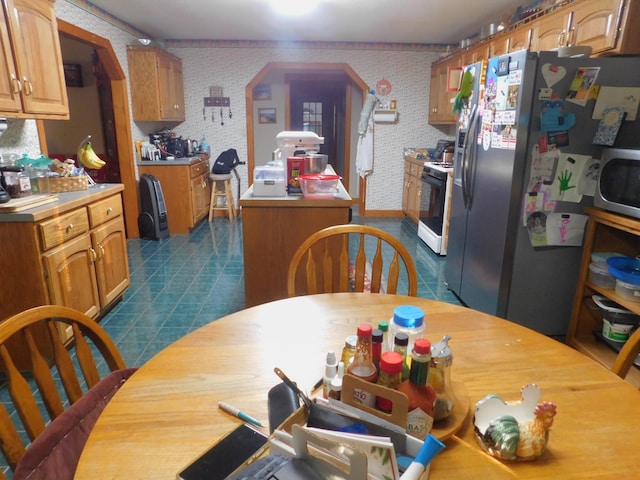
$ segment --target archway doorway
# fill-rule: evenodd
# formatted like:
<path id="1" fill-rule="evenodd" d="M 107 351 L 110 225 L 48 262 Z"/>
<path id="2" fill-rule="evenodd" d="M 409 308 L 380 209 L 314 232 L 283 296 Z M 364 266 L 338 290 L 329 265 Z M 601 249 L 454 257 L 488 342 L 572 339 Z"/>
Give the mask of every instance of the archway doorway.
<path id="1" fill-rule="evenodd" d="M 82 29 L 63 20 L 57 19 L 59 34 L 67 36 L 93 48 L 101 63 L 104 77 L 110 79 L 111 94 L 113 113 L 113 130 L 115 137 L 120 178 L 120 183 L 124 184 L 123 201 L 125 224 L 128 238 L 139 237 L 137 219 L 139 214 L 137 185 L 134 160 L 133 144 L 130 127 L 131 123 L 128 98 L 127 80 L 109 40 Z M 47 151 L 47 139 L 43 120 L 38 120 L 37 125 L 41 151 Z"/>
<path id="2" fill-rule="evenodd" d="M 345 161 L 343 179 L 344 185 L 349 185 L 350 178 L 352 145 L 356 144 L 352 136 L 356 134 L 351 124 L 353 116 L 352 109 L 353 95 L 358 95 L 358 105 L 364 100 L 368 87 L 360 77 L 349 65 L 341 63 L 334 64 L 328 63 L 299 63 L 273 62 L 267 64 L 249 83 L 245 89 L 247 125 L 247 155 L 249 184 L 253 183 L 253 170 L 256 164 L 256 152 L 254 114 L 254 89 L 266 79 L 272 72 L 281 72 L 290 78 L 294 76 L 312 76 L 325 75 L 345 78 L 353 88 L 347 88 L 345 93 L 344 126 L 344 132 L 340 141 L 343 145 Z M 283 130 L 291 130 L 292 120 L 290 115 L 291 109 L 291 85 L 287 82 L 285 86 L 284 105 L 285 120 Z M 366 183 L 364 179 L 358 178 L 358 206 L 360 215 L 365 215 Z M 273 148 L 275 150 L 275 134 Z"/>

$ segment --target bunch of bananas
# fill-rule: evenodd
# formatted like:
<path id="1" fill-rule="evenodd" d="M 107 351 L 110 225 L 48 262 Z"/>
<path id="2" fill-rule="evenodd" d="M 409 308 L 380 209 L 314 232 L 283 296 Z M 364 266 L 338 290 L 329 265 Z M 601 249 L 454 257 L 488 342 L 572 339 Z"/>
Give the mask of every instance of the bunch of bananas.
<path id="1" fill-rule="evenodd" d="M 88 169 L 92 169 L 96 170 L 102 168 L 106 163 L 97 156 L 92 147 L 90 140 L 91 136 L 89 135 L 82 141 L 77 151 L 77 157 L 80 162 L 84 167 Z"/>

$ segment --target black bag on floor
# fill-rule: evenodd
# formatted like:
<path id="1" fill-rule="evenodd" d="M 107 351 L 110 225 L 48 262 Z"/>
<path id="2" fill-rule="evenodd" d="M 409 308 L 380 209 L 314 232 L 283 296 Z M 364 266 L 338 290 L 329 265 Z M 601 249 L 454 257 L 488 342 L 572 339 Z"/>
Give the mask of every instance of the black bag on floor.
<path id="1" fill-rule="evenodd" d="M 212 174 L 229 174 L 240 162 L 236 149 L 228 149 L 220 154 L 215 161 L 212 168 Z"/>

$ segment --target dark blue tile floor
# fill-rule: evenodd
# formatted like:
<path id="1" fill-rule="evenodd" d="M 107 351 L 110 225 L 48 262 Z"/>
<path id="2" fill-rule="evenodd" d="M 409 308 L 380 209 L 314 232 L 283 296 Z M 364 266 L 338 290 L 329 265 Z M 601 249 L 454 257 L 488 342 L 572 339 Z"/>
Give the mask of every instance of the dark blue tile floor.
<path id="1" fill-rule="evenodd" d="M 137 239 L 128 240 L 131 283 L 121 302 L 102 319 L 101 323 L 117 344 L 128 365 L 141 365 L 164 347 L 198 327 L 244 308 L 244 288 L 241 220 L 230 222 L 225 218 L 215 218 L 211 223 L 203 222 L 189 235 L 174 235 L 158 241 Z M 413 257 L 418 273 L 418 296 L 459 304 L 458 299 L 443 285 L 445 258 L 434 254 L 417 236 L 417 227 L 407 219 L 393 218 L 371 218 L 354 216 L 353 222 L 376 226 L 390 233 L 401 241 Z"/>

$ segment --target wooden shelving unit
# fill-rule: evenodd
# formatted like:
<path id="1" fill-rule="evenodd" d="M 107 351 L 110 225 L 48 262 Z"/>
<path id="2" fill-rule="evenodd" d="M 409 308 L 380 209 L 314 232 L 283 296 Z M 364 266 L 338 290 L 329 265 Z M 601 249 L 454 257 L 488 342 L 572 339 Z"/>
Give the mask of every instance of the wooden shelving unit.
<path id="1" fill-rule="evenodd" d="M 633 302 L 621 297 L 612 289 L 603 288 L 590 282 L 588 278 L 592 252 L 618 252 L 624 255 L 634 257 L 640 254 L 640 221 L 629 217 L 618 215 L 594 208 L 587 208 L 586 213 L 590 215 L 586 233 L 581 268 L 573 306 L 571 319 L 567 336 L 567 343 L 579 351 L 599 362 L 608 368 L 612 367 L 618 352 L 608 343 L 601 340 L 595 332 L 602 332 L 602 315 L 597 311 L 592 310 L 584 303 L 586 299 L 596 294 L 604 296 L 633 312 L 640 315 L 640 302 Z M 629 382 L 640 388 L 640 368 L 632 367 L 626 378 Z"/>

